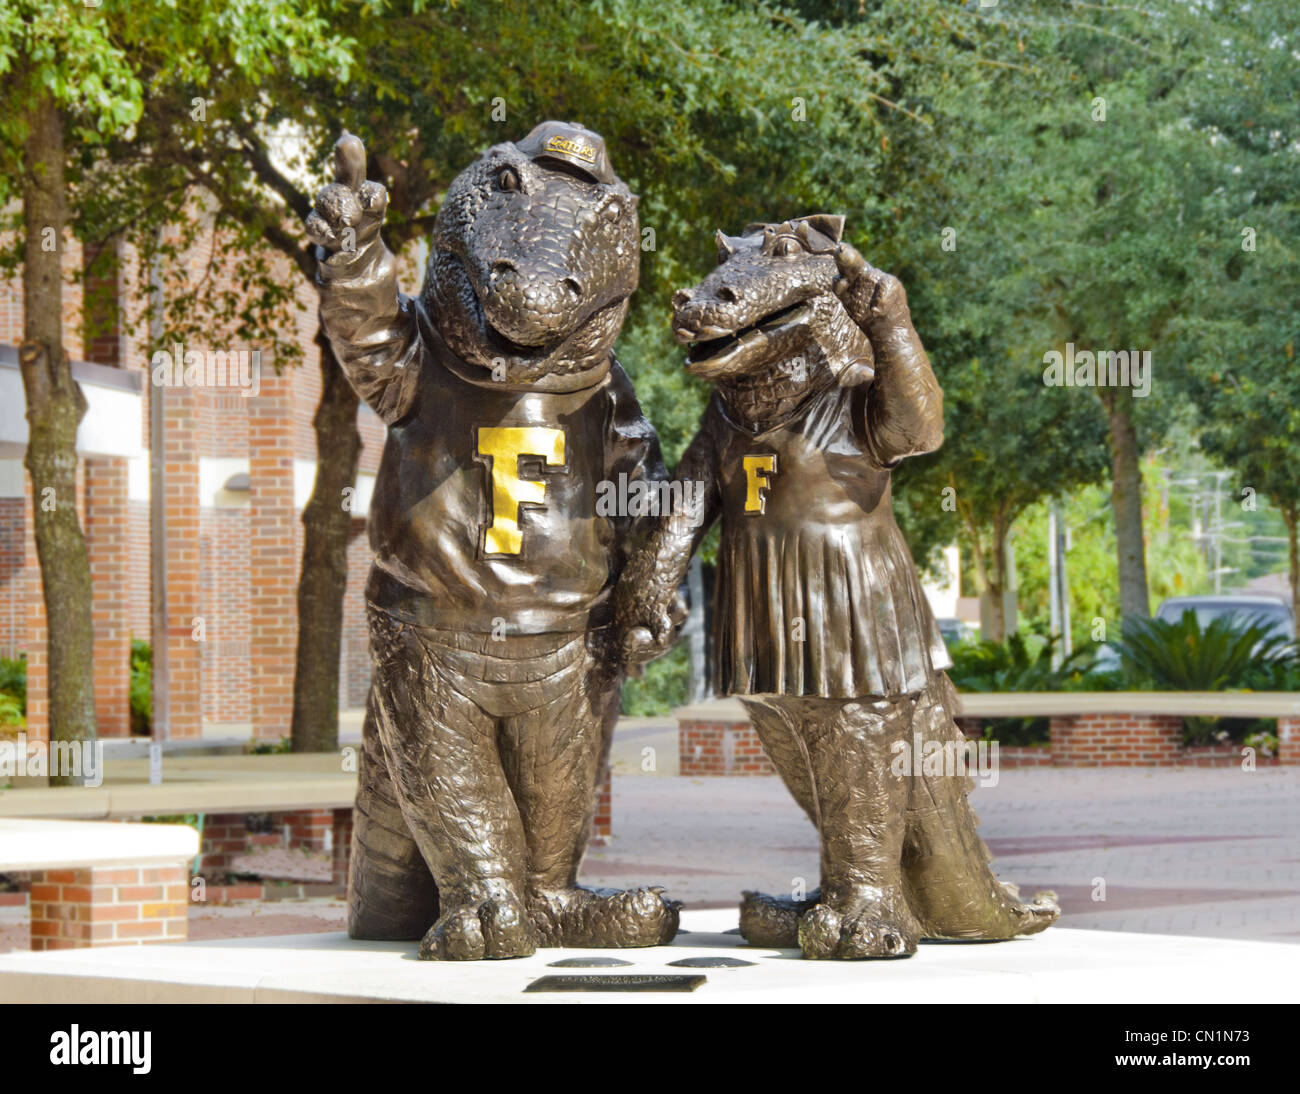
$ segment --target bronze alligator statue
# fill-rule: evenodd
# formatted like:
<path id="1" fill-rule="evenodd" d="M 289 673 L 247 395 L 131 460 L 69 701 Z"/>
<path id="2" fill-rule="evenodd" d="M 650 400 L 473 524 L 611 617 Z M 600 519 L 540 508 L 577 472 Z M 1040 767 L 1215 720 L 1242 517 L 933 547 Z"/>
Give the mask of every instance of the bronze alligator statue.
<path id="1" fill-rule="evenodd" d="M 618 592 L 618 626 L 629 657 L 643 661 L 664 651 L 673 639 L 673 594 L 693 551 L 711 524 L 721 521 L 714 619 L 714 685 L 720 695 L 740 695 L 769 757 L 821 835 L 821 887 L 801 900 L 746 893 L 741 906 L 741 933 L 752 944 L 799 947 L 810 958 L 894 957 L 913 953 L 920 939 L 1004 939 L 1045 929 L 1060 915 L 1051 893 L 1027 903 L 994 876 L 967 797 L 964 737 L 954 721 L 955 693 L 944 671 L 951 663 L 892 512 L 891 471 L 903 458 L 933 450 L 942 443 L 942 395 L 911 321 L 903 287 L 842 242 L 843 217 L 818 215 L 781 223 L 752 225 L 738 238 L 718 234 L 719 265 L 701 284 L 674 296 L 674 335 L 690 345 L 687 368 L 717 388 L 674 476 L 695 486 L 698 506 L 669 515 L 625 570 Z"/>
<path id="2" fill-rule="evenodd" d="M 635 197 L 611 169 L 601 137 L 576 125 L 545 121 L 521 141 L 492 146 L 452 182 L 436 219 L 423 290 L 417 300 L 399 292 L 393 256 L 379 237 L 388 195 L 380 182 L 365 181 L 365 153 L 358 138 L 345 135 L 336 149 L 336 182 L 322 190 L 306 228 L 320 249 L 321 320 L 340 363 L 356 389 L 389 427 L 368 520 L 375 561 L 367 587 L 374 675 L 365 723 L 349 888 L 349 933 L 362 939 L 421 939 L 420 957 L 441 959 L 506 958 L 531 954 L 538 945 L 645 946 L 672 939 L 679 909 L 656 889 L 593 891 L 576 885 L 617 715 L 623 668 L 611 637 L 612 593 L 637 521 L 596 508 L 599 483 L 664 479 L 658 443 L 612 350 L 638 281 L 640 242 Z"/>

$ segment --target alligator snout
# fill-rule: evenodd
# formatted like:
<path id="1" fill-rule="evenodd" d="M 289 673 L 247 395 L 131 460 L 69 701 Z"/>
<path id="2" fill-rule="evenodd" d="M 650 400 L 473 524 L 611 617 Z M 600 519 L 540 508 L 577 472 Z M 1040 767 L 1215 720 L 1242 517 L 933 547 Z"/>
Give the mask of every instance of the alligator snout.
<path id="1" fill-rule="evenodd" d="M 736 307 L 740 302 L 740 294 L 729 286 L 724 285 L 707 292 L 704 285 L 694 290 L 678 290 L 672 298 L 674 313 L 673 331 L 675 339 L 682 343 L 724 337 L 735 333 L 743 323 Z"/>
<path id="2" fill-rule="evenodd" d="M 494 329 L 513 342 L 526 346 L 538 346 L 565 335 L 586 315 L 583 306 L 586 302 L 582 282 L 575 274 L 563 269 L 529 269 L 509 260 L 500 260 L 492 264 L 482 296 L 485 316 Z"/>

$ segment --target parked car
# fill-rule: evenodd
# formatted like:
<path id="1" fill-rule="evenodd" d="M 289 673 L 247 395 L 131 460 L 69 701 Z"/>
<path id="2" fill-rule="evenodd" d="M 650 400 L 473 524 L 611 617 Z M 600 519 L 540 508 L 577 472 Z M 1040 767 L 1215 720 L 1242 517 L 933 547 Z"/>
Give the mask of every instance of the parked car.
<path id="1" fill-rule="evenodd" d="M 1251 623 L 1264 627 L 1270 634 L 1292 640 L 1296 638 L 1296 626 L 1294 614 L 1290 605 L 1280 598 L 1266 595 L 1204 595 L 1169 598 L 1162 602 L 1155 614 L 1156 619 L 1167 622 L 1177 622 L 1186 611 L 1193 611 L 1199 624 L 1203 629 L 1216 619 L 1228 617 L 1243 625 Z"/>
<path id="2" fill-rule="evenodd" d="M 960 643 L 973 640 L 977 636 L 975 629 L 961 619 L 955 618 L 938 618 L 937 622 L 942 636 L 946 644 L 950 649 Z"/>

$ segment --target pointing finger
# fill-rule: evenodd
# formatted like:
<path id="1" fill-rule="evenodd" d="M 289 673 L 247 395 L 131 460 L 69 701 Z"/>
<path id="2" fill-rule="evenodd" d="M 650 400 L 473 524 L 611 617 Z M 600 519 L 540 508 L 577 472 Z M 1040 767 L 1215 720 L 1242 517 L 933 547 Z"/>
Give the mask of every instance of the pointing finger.
<path id="1" fill-rule="evenodd" d="M 360 138 L 345 130 L 334 147 L 335 174 L 336 181 L 355 192 L 359 190 L 365 178 L 366 155 L 363 143 Z"/>

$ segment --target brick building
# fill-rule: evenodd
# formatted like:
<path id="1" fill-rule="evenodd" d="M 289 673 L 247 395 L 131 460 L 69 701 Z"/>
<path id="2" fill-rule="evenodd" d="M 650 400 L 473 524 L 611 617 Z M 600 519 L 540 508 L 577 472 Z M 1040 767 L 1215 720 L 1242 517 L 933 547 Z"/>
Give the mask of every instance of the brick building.
<path id="1" fill-rule="evenodd" d="M 296 596 L 302 540 L 301 512 L 315 484 L 316 448 L 312 422 L 320 390 L 314 291 L 286 262 L 283 277 L 296 286 L 295 339 L 303 357 L 277 376 L 270 348 L 234 344 L 214 334 L 212 345 L 185 344 L 204 359 L 261 360 L 254 385 L 240 385 L 235 368 L 218 384 L 169 386 L 164 390 L 168 620 L 172 738 L 251 734 L 275 739 L 289 733 L 296 635 Z M 80 517 L 87 540 L 95 592 L 96 709 L 102 737 L 129 734 L 129 642 L 151 637 L 149 398 L 154 389 L 136 261 L 127 248 L 118 245 L 104 275 L 90 279 L 78 245 L 65 248 L 65 346 L 90 407 L 78 435 Z M 23 461 L 27 437 L 24 395 L 15 350 L 22 337 L 22 282 L 0 280 L 0 656 L 28 655 L 28 738 L 47 734 L 44 611 L 31 526 L 32 500 Z M 357 418 L 364 445 L 353 499 L 339 704 L 345 709 L 363 706 L 369 673 L 362 589 L 370 562 L 364 518 L 384 439 L 383 423 L 364 405 Z M 188 255 L 181 276 L 203 276 L 210 255 L 199 249 Z"/>

